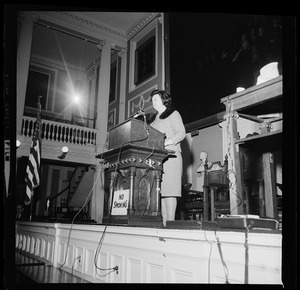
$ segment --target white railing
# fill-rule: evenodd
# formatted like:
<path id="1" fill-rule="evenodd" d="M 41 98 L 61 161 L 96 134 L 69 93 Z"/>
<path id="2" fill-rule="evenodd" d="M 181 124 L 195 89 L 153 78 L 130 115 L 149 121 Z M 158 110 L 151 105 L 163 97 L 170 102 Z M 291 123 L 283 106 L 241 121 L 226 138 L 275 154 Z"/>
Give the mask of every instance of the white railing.
<path id="1" fill-rule="evenodd" d="M 42 140 L 49 140 L 58 142 L 69 143 L 85 146 L 90 146 L 94 147 L 96 144 L 96 136 L 97 130 L 95 129 L 64 123 L 57 122 L 43 119 L 42 122 L 42 129 L 41 136 Z M 23 116 L 21 134 L 27 137 L 32 137 L 34 130 L 36 119 L 31 117 Z"/>

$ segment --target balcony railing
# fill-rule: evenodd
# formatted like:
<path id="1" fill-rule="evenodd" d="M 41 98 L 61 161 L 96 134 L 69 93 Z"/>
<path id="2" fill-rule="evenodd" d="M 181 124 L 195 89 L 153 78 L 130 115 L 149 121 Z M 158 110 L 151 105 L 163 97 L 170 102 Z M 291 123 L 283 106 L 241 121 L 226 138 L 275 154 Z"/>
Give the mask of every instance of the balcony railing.
<path id="1" fill-rule="evenodd" d="M 85 146 L 94 147 L 96 144 L 96 134 L 97 130 L 95 129 L 69 124 L 61 123 L 42 119 L 42 129 L 41 136 L 42 140 L 48 140 L 66 143 L 70 143 Z M 21 134 L 27 137 L 32 137 L 34 131 L 36 119 L 31 117 L 23 116 Z"/>

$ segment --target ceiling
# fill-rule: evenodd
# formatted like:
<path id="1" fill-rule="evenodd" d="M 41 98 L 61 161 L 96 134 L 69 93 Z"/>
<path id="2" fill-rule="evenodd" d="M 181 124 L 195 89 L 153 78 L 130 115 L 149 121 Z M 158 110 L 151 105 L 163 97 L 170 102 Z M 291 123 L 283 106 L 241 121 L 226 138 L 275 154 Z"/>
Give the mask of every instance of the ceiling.
<path id="1" fill-rule="evenodd" d="M 148 13 L 142 12 L 86 12 L 80 11 L 80 14 L 87 16 L 95 20 L 109 25 L 124 31 L 128 32 L 133 25 L 145 17 Z"/>
<path id="2" fill-rule="evenodd" d="M 66 64 L 85 69 L 95 60 L 99 58 L 101 54 L 95 43 L 87 41 L 81 38 L 59 31 L 47 27 L 42 25 L 36 25 L 34 31 L 32 47 L 32 54 L 38 56 L 44 57 L 44 58 L 57 61 Z M 101 12 L 79 11 L 81 12 L 72 11 L 95 23 L 105 24 L 123 32 L 125 34 L 137 23 L 145 17 L 149 13 L 141 12 Z"/>

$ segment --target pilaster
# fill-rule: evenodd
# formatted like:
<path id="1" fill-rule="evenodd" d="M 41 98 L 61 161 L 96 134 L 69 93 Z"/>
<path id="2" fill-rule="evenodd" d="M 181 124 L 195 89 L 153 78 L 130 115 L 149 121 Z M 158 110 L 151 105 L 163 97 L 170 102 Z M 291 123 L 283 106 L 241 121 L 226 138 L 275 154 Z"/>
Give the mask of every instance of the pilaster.
<path id="1" fill-rule="evenodd" d="M 105 41 L 101 41 L 97 46 L 100 51 L 101 49 L 101 62 L 98 81 L 98 101 L 96 105 L 97 106 L 97 110 L 96 129 L 98 129 L 96 140 L 97 148 L 96 147 L 97 152 L 95 153 L 99 154 L 105 151 L 107 131 L 108 110 L 109 104 L 109 100 L 110 78 L 111 54 L 111 46 L 107 43 Z"/>
<path id="2" fill-rule="evenodd" d="M 125 112 L 126 102 L 125 98 L 126 94 L 126 74 L 127 54 L 127 49 L 123 48 L 121 48 L 120 52 L 119 50 L 119 55 L 121 58 L 121 72 L 120 89 L 120 93 L 119 112 L 119 123 L 125 121 Z"/>
<path id="3" fill-rule="evenodd" d="M 110 78 L 111 58 L 111 50 L 112 46 L 105 41 L 101 40 L 97 46 L 99 50 L 101 50 L 101 63 L 99 72 L 98 85 L 98 92 L 96 108 L 97 108 L 96 128 L 98 131 L 96 138 L 96 152 L 94 153 L 100 154 L 106 151 L 107 127 L 108 114 L 109 100 Z M 100 182 L 104 180 L 104 175 L 101 167 L 97 165 L 94 182 L 95 183 L 91 206 L 91 218 L 96 220 L 99 224 L 102 222 L 103 213 L 104 197 L 104 187 L 102 182 Z"/>

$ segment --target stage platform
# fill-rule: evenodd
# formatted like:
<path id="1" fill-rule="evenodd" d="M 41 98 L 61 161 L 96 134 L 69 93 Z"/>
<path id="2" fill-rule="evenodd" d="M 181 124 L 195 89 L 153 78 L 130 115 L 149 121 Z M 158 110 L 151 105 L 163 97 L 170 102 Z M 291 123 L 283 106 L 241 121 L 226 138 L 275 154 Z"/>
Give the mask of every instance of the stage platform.
<path id="1" fill-rule="evenodd" d="M 86 280 L 62 269 L 55 267 L 50 263 L 42 262 L 38 260 L 31 254 L 25 253 L 19 250 L 16 250 L 15 255 L 15 284 L 32 283 L 86 283 L 91 283 Z"/>
<path id="2" fill-rule="evenodd" d="M 186 221 L 179 223 L 168 223 L 166 227 L 148 227 L 121 225 L 53 223 L 20 221 L 16 223 L 16 249 L 26 255 L 29 254 L 39 261 L 74 275 L 92 283 L 207 283 L 221 284 L 227 283 L 238 284 L 281 284 L 282 244 L 282 231 L 267 229 L 254 229 L 247 232 L 243 229 L 232 229 L 220 228 L 214 223 L 195 221 Z M 249 259 L 245 259 L 246 249 Z M 247 240 L 247 250 L 244 244 Z"/>

